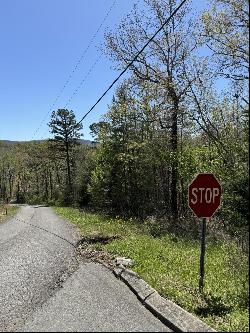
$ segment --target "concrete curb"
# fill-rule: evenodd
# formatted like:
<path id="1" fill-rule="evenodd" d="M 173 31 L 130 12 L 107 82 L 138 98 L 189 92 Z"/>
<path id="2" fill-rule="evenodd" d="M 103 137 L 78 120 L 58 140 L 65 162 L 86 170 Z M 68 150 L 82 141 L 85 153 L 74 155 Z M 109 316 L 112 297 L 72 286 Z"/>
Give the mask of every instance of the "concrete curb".
<path id="1" fill-rule="evenodd" d="M 158 292 L 150 286 L 143 280 L 137 274 L 130 270 L 122 267 L 117 267 L 113 269 L 114 275 L 122 280 L 134 293 L 146 308 L 147 308 L 161 320 L 162 322 L 175 331 L 182 332 L 217 332 L 199 319 L 179 306 L 172 302 L 160 296 Z"/>

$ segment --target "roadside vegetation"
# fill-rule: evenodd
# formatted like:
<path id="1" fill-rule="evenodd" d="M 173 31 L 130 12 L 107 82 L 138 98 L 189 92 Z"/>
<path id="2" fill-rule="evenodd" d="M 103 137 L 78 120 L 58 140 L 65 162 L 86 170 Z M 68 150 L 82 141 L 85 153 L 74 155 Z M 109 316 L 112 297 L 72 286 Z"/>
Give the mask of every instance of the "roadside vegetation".
<path id="1" fill-rule="evenodd" d="M 163 294 L 201 316 L 214 327 L 232 330 L 246 329 L 246 320 L 248 292 L 248 273 L 246 262 L 249 245 L 249 65 L 249 4 L 247 0 L 211 0 L 210 7 L 198 16 L 188 1 L 160 32 L 133 63 L 127 76 L 118 86 L 102 118 L 89 127 L 94 140 L 92 145 L 80 145 L 82 125 L 78 123 L 72 110 L 58 109 L 53 111 L 48 125 L 53 138 L 48 140 L 25 142 L 10 146 L 0 145 L 0 200 L 14 199 L 19 203 L 42 204 L 70 207 L 56 210 L 82 226 L 84 233 L 98 231 L 124 235 L 123 239 L 114 241 L 105 247 L 108 251 L 132 257 L 136 262 L 135 269 Z M 143 9 L 137 4 L 131 12 L 114 31 L 106 31 L 102 50 L 118 70 L 123 69 L 174 11 L 178 1 L 172 0 L 145 0 Z M 193 218 L 187 203 L 188 185 L 197 174 L 202 172 L 213 173 L 222 185 L 222 206 L 209 223 L 210 233 L 207 251 L 207 274 L 206 297 L 201 297 L 196 290 L 197 261 L 199 248 L 200 224 Z M 86 209 L 117 218 L 105 218 L 99 215 L 77 213 L 72 207 Z"/>
<path id="2" fill-rule="evenodd" d="M 7 219 L 8 219 L 12 216 L 15 215 L 18 209 L 18 207 L 12 206 L 8 206 L 7 209 L 7 215 L 6 212 L 6 206 L 2 204 L 0 204 L 0 223 Z"/>
<path id="3" fill-rule="evenodd" d="M 121 237 L 105 245 L 100 243 L 94 245 L 93 249 L 111 253 L 114 257 L 123 256 L 133 259 L 135 263 L 133 269 L 163 296 L 175 302 L 183 308 L 199 317 L 205 322 L 218 331 L 248 331 L 249 326 L 248 309 L 248 256 L 233 241 L 223 240 L 215 242 L 211 236 L 211 229 L 207 239 L 205 287 L 204 294 L 200 294 L 198 290 L 200 242 L 198 239 L 193 239 L 167 232 L 156 235 L 154 222 L 149 220 L 139 224 L 133 219 L 127 220 L 109 217 L 102 214 L 93 213 L 72 208 L 56 207 L 55 211 L 63 218 L 77 225 L 81 230 L 84 236 L 116 236 Z"/>

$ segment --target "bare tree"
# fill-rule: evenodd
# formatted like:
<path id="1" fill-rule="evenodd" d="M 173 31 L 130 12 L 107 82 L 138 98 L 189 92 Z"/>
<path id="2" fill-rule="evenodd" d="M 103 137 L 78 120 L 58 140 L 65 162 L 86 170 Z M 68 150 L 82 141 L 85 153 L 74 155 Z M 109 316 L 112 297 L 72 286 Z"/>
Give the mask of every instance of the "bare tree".
<path id="1" fill-rule="evenodd" d="M 249 0 L 214 0 L 211 9 L 204 12 L 202 16 L 203 29 L 202 29 L 201 34 L 203 38 L 203 41 L 212 52 L 214 59 L 214 63 L 216 66 L 219 74 L 227 78 L 239 81 L 249 79 Z"/>
<path id="2" fill-rule="evenodd" d="M 172 158 L 171 187 L 171 208 L 173 220 L 178 219 L 177 187 L 178 179 L 178 165 L 177 161 L 178 141 L 178 121 L 181 111 L 181 105 L 184 101 L 186 92 L 190 89 L 190 83 L 186 78 L 183 67 L 184 63 L 190 59 L 197 45 L 194 30 L 193 22 L 191 18 L 187 18 L 189 11 L 188 5 L 184 5 L 170 21 L 154 39 L 132 65 L 131 69 L 139 82 L 148 81 L 157 85 L 157 89 L 163 101 L 160 106 L 164 109 L 163 115 L 168 112 L 170 121 L 167 123 L 162 121 L 161 124 L 170 130 Z M 147 11 L 142 11 L 135 5 L 131 15 L 122 21 L 116 32 L 110 32 L 106 34 L 106 42 L 107 52 L 111 57 L 117 63 L 119 68 L 122 68 L 130 62 L 134 56 L 153 34 L 167 19 L 172 13 L 176 7 L 176 0 L 144 0 L 146 5 Z"/>

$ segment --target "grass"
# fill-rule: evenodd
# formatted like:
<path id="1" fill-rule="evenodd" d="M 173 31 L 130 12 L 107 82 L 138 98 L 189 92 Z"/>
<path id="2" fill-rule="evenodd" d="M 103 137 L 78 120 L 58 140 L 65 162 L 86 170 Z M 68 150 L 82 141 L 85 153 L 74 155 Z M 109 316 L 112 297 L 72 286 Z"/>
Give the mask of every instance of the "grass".
<path id="1" fill-rule="evenodd" d="M 175 236 L 170 234 L 156 237 L 151 235 L 149 226 L 136 223 L 132 220 L 125 221 L 119 218 L 112 218 L 87 212 L 82 212 L 73 208 L 56 207 L 54 211 L 64 218 L 79 226 L 84 235 L 100 234 L 105 235 L 119 235 L 122 239 L 117 239 L 106 245 L 98 244 L 98 249 L 105 250 L 114 255 L 128 257 L 135 260 L 134 270 L 163 296 L 173 301 L 188 311 L 199 317 L 205 322 L 218 331 L 249 331 L 248 306 L 248 269 L 247 258 L 234 243 L 208 241 L 206 250 L 205 283 L 205 290 L 202 296 L 198 290 L 200 242 Z"/>
<path id="2" fill-rule="evenodd" d="M 12 216 L 15 215 L 18 209 L 18 207 L 14 206 L 8 206 L 7 211 L 8 214 L 6 216 L 6 211 L 5 206 L 4 206 L 0 204 L 0 223 Z"/>

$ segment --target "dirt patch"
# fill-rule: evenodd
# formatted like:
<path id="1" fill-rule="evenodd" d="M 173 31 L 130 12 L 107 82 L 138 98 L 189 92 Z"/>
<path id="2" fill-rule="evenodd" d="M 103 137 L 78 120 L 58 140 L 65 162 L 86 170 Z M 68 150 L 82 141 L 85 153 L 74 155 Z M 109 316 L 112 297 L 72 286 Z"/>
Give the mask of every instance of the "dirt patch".
<path id="1" fill-rule="evenodd" d="M 77 246 L 84 244 L 94 244 L 98 243 L 103 244 L 107 244 L 111 242 L 116 239 L 120 239 L 122 237 L 115 235 L 109 235 L 95 234 L 97 235 L 85 236 L 80 240 L 78 242 Z"/>
<path id="2" fill-rule="evenodd" d="M 79 250 L 79 254 L 85 259 L 101 263 L 110 268 L 116 267 L 115 266 L 114 262 L 114 258 L 112 255 L 105 251 L 90 249 L 92 248 L 88 248 L 86 249 L 81 249 Z"/>
<path id="3" fill-rule="evenodd" d="M 113 241 L 114 240 L 119 239 L 122 237 L 116 235 L 112 235 L 94 234 L 96 235 L 84 236 L 79 242 L 78 240 L 77 249 L 78 253 L 82 258 L 104 264 L 106 267 L 110 268 L 114 268 L 115 266 L 114 259 L 115 257 L 109 253 L 103 250 L 98 250 L 94 247 L 96 243 L 97 244 L 104 245 L 109 243 Z"/>

